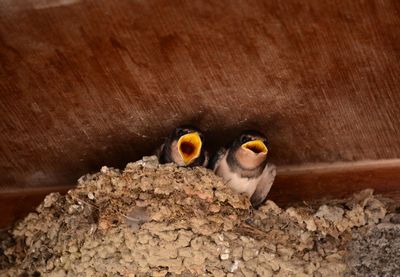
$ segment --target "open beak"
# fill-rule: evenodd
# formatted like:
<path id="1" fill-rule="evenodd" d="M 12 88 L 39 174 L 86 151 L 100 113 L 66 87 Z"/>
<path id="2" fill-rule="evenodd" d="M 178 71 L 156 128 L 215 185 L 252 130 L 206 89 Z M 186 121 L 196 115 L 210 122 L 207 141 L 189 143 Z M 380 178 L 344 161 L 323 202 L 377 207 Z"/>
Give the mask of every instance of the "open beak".
<path id="1" fill-rule="evenodd" d="M 262 154 L 266 155 L 268 151 L 268 149 L 262 140 L 252 140 L 254 141 L 250 141 L 243 144 L 242 145 L 241 147 L 247 150 L 249 150 L 256 154 Z"/>
<path id="2" fill-rule="evenodd" d="M 193 132 L 182 136 L 180 138 L 178 141 L 178 150 L 185 164 L 185 165 L 189 165 L 193 160 L 200 156 L 202 144 L 201 138 L 197 132 Z"/>

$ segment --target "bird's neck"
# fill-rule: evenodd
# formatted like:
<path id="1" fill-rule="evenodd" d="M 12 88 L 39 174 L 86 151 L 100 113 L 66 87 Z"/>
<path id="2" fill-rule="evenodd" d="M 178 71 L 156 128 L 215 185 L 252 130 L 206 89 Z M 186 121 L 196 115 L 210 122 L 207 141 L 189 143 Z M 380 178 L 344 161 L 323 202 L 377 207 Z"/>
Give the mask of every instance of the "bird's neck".
<path id="1" fill-rule="evenodd" d="M 228 163 L 230 167 L 242 177 L 252 178 L 257 177 L 261 174 L 264 168 L 267 161 L 265 154 L 257 154 L 244 149 L 239 148 L 235 151 L 228 154 Z"/>
<path id="2" fill-rule="evenodd" d="M 262 153 L 257 154 L 249 150 L 248 150 L 240 148 L 235 152 L 235 157 L 236 159 L 242 167 L 249 170 L 258 168 L 266 159 L 266 154 Z"/>

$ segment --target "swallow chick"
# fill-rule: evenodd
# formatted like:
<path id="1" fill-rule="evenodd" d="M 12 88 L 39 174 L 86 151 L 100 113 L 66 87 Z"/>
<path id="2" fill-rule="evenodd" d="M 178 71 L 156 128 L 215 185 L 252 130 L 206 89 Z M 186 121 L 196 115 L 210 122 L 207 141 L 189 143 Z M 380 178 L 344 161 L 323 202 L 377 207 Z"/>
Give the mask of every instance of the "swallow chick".
<path id="1" fill-rule="evenodd" d="M 179 166 L 207 166 L 208 162 L 208 153 L 205 151 L 203 146 L 204 140 L 202 133 L 194 127 L 177 127 L 169 136 L 161 146 L 157 154 L 160 164 L 169 163 L 175 163 Z"/>
<path id="2" fill-rule="evenodd" d="M 234 140 L 228 148 L 221 148 L 214 156 L 210 162 L 209 166 L 217 175 L 222 177 L 226 182 L 235 192 L 248 194 L 253 207 L 258 207 L 263 203 L 267 196 L 274 181 L 276 174 L 276 167 L 272 164 L 268 163 L 267 155 L 268 151 L 268 139 L 262 134 L 255 131 L 246 131 Z"/>

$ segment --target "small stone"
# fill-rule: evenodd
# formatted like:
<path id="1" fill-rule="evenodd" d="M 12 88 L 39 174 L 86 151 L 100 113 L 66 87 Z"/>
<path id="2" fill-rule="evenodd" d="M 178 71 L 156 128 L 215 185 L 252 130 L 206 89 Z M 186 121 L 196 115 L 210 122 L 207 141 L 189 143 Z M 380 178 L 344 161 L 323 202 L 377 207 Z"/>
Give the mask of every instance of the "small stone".
<path id="1" fill-rule="evenodd" d="M 293 255 L 295 251 L 293 251 L 295 250 L 289 247 L 291 246 L 287 246 L 279 244 L 277 247 L 277 253 L 286 260 L 286 259 L 290 259 Z"/>
<path id="2" fill-rule="evenodd" d="M 167 275 L 168 271 L 167 270 L 163 270 L 161 271 L 156 271 L 152 273 L 152 276 L 157 277 L 163 277 Z"/>
<path id="3" fill-rule="evenodd" d="M 60 269 L 58 270 L 53 272 L 51 275 L 55 277 L 63 277 L 68 275 L 66 273 L 65 270 Z"/>
<path id="4" fill-rule="evenodd" d="M 315 215 L 315 216 L 319 218 L 323 218 L 329 221 L 334 222 L 338 222 L 343 219 L 344 211 L 343 209 L 339 207 L 335 207 L 324 205 L 322 205 L 318 210 Z"/>
<path id="5" fill-rule="evenodd" d="M 256 269 L 256 273 L 259 275 L 257 276 L 270 277 L 274 275 L 274 273 L 271 266 L 270 266 L 266 263 L 262 263 L 258 265 Z"/>
<path id="6" fill-rule="evenodd" d="M 43 207 L 48 208 L 52 207 L 58 200 L 60 195 L 58 194 L 60 193 L 52 193 L 48 195 L 47 195 L 44 200 L 43 205 Z"/>
<path id="7" fill-rule="evenodd" d="M 68 207 L 68 214 L 72 214 L 78 211 L 78 210 L 80 206 L 75 204 L 71 205 Z"/>
<path id="8" fill-rule="evenodd" d="M 54 265 L 53 261 L 48 261 L 46 265 L 46 270 L 49 271 L 53 270 L 54 269 Z"/>
<path id="9" fill-rule="evenodd" d="M 317 227 L 314 220 L 310 217 L 310 218 L 304 220 L 304 221 L 306 225 L 307 230 L 311 231 L 313 232 L 317 230 Z"/>
<path id="10" fill-rule="evenodd" d="M 78 247 L 75 245 L 73 245 L 69 247 L 68 251 L 71 253 L 76 253 L 78 251 Z"/>
<path id="11" fill-rule="evenodd" d="M 231 267 L 229 271 L 232 273 L 236 271 L 239 267 L 240 262 L 239 260 L 235 260 Z"/>
<path id="12" fill-rule="evenodd" d="M 376 199 L 370 199 L 367 203 L 365 209 L 365 214 L 369 223 L 373 223 L 377 224 L 380 220 L 384 218 L 386 214 L 386 210 L 383 204 L 383 203 Z"/>
<path id="13" fill-rule="evenodd" d="M 94 192 L 89 192 L 88 195 L 87 195 L 90 200 L 94 200 L 95 198 L 94 194 L 92 193 Z"/>
<path id="14" fill-rule="evenodd" d="M 247 261 L 255 257 L 256 256 L 256 252 L 255 249 L 251 248 L 246 248 L 248 247 L 244 248 L 243 253 L 243 258 L 246 262 Z"/>
<path id="15" fill-rule="evenodd" d="M 107 220 L 103 219 L 100 219 L 98 225 L 99 229 L 104 230 L 108 229 L 110 226 L 109 222 Z"/>
<path id="16" fill-rule="evenodd" d="M 215 204 L 211 204 L 209 208 L 209 211 L 213 213 L 218 213 L 220 210 L 221 209 L 219 205 Z"/>
<path id="17" fill-rule="evenodd" d="M 229 259 L 229 253 L 224 253 L 220 255 L 220 258 L 221 260 L 225 260 Z"/>
<path id="18" fill-rule="evenodd" d="M 236 214 L 231 214 L 227 217 L 231 220 L 234 221 L 236 221 L 238 217 L 237 216 Z"/>
<path id="19" fill-rule="evenodd" d="M 239 247 L 235 247 L 232 251 L 232 256 L 235 258 L 240 259 L 242 257 L 243 251 L 243 247 L 241 246 Z"/>

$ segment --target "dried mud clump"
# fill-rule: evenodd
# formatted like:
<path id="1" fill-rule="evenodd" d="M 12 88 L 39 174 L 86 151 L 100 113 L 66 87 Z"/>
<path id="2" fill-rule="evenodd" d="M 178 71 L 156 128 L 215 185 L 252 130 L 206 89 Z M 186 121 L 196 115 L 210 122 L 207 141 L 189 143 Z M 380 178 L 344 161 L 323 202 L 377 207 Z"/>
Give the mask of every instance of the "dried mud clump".
<path id="1" fill-rule="evenodd" d="M 360 265 L 360 253 L 369 246 L 360 230 L 373 230 L 367 235 L 374 240 L 374 248 L 380 247 L 374 231 L 385 219 L 389 221 L 385 205 L 374 197 L 371 190 L 364 191 L 350 199 L 334 205 L 323 205 L 318 208 L 306 207 L 282 209 L 269 200 L 259 210 L 252 210 L 247 197 L 233 193 L 222 181 L 209 170 L 202 168 L 180 168 L 173 165 L 159 165 L 155 157 L 146 157 L 139 161 L 128 164 L 124 171 L 103 167 L 99 173 L 80 177 L 77 188 L 68 192 L 65 196 L 55 193 L 48 195 L 35 212 L 30 214 L 12 230 L 0 245 L 0 276 L 7 276 L 166 276 L 196 276 L 200 275 L 217 276 L 338 276 L 363 272 Z M 387 235 L 385 243 L 395 236 L 391 230 Z M 391 254 L 398 258 L 399 252 L 391 248 Z M 372 257 L 369 265 L 376 266 Z M 375 251 L 380 255 L 384 252 Z"/>
<path id="2" fill-rule="evenodd" d="M 365 227 L 361 228 L 358 232 L 353 233 L 353 239 L 348 246 L 349 252 L 348 258 L 351 271 L 346 275 L 351 276 L 400 276 L 400 222 L 394 223 L 387 220 L 383 220 L 385 221 L 371 228 Z"/>

